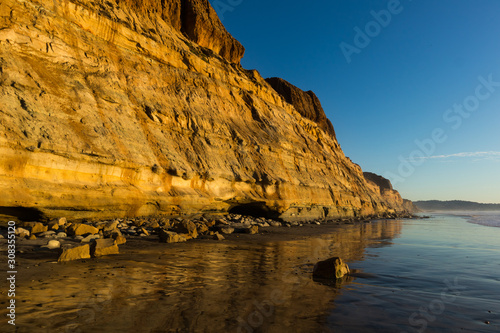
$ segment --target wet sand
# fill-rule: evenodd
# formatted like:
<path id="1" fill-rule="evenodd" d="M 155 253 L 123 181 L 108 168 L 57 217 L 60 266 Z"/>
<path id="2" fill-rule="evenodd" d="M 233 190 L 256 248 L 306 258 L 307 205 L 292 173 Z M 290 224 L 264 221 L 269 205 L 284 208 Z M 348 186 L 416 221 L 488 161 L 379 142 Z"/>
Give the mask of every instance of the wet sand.
<path id="1" fill-rule="evenodd" d="M 291 228 L 266 228 L 264 233 L 257 235 L 231 235 L 226 241 L 198 240 L 174 244 L 159 244 L 157 238 L 130 240 L 120 247 L 120 254 L 107 257 L 57 264 L 57 256 L 30 259 L 31 253 L 19 254 L 16 332 L 369 332 L 418 332 L 426 322 L 425 332 L 498 332 L 500 281 L 495 273 L 500 267 L 498 256 L 500 250 L 492 238 L 484 239 L 489 232 L 476 229 L 477 239 L 453 239 L 473 228 L 489 228 L 468 223 L 457 217 L 453 220 L 393 220 L 351 225 L 309 225 Z M 312 280 L 312 269 L 315 262 L 338 255 L 359 273 L 338 284 Z M 444 300 L 440 301 L 447 280 L 454 284 L 457 277 L 460 289 L 449 289 Z M 14 331 L 2 321 L 1 331 Z M 436 312 L 424 312 L 426 306 Z M 441 311 L 441 301 L 445 308 Z"/>

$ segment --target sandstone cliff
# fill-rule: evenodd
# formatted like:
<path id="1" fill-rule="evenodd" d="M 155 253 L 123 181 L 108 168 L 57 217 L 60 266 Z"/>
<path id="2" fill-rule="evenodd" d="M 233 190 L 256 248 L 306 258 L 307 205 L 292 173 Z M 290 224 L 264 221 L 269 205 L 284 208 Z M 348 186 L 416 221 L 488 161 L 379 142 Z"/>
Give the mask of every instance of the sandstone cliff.
<path id="1" fill-rule="evenodd" d="M 0 4 L 0 178 L 0 213 L 31 216 L 65 216 L 77 218 L 218 212 L 248 209 L 288 219 L 299 219 L 377 214 L 396 210 L 364 179 L 361 169 L 345 157 L 315 98 L 299 107 L 295 98 L 288 102 L 255 71 L 244 70 L 239 64 L 244 48 L 228 34 L 206 0 L 143 1 L 3 0 Z"/>
<path id="2" fill-rule="evenodd" d="M 393 208 L 397 211 L 402 211 L 413 212 L 414 210 L 412 202 L 401 197 L 398 191 L 394 190 L 391 181 L 379 175 L 369 172 L 364 172 L 363 175 L 372 191 L 377 192 L 385 203 L 388 206 Z"/>
<path id="3" fill-rule="evenodd" d="M 304 117 L 313 121 L 318 124 L 321 129 L 335 137 L 334 127 L 328 118 L 327 118 L 319 100 L 312 90 L 305 92 L 281 78 L 269 78 L 265 80 L 285 99 L 285 101 L 294 106 L 295 109 Z"/>

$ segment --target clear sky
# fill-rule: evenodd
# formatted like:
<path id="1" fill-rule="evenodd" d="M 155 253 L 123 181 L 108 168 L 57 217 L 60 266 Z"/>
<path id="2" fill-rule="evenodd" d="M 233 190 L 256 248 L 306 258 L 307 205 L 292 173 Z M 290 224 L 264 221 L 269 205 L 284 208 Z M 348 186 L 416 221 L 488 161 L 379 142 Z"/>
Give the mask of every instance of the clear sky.
<path id="1" fill-rule="evenodd" d="M 500 202 L 500 0 L 398 0 L 382 1 L 350 0 L 318 0 L 309 2 L 292 0 L 210 0 L 229 32 L 245 46 L 246 52 L 241 64 L 248 69 L 257 69 L 263 77 L 279 76 L 305 90 L 314 90 L 334 126 L 343 151 L 364 169 L 388 177 L 404 197 L 414 200 L 438 199 L 443 200 L 456 199 L 483 202 Z"/>

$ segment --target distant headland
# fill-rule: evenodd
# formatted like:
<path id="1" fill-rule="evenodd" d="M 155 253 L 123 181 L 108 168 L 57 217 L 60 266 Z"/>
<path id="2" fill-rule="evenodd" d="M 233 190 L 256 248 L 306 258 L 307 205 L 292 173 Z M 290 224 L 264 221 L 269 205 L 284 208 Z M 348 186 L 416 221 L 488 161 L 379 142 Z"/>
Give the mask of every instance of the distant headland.
<path id="1" fill-rule="evenodd" d="M 489 204 L 466 201 L 455 200 L 449 201 L 430 200 L 426 201 L 415 201 L 414 203 L 420 210 L 425 211 L 483 211 L 500 211 L 500 204 Z"/>

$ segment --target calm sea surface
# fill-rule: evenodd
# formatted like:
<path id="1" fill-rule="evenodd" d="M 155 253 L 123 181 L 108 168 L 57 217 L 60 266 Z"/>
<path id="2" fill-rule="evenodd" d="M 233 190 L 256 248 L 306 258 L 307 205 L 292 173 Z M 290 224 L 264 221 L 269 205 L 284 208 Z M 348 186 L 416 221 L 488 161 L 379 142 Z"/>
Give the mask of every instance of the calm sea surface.
<path id="1" fill-rule="evenodd" d="M 62 265 L 49 263 L 40 264 L 46 273 L 18 286 L 17 332 L 311 332 L 500 332 L 500 229 L 489 225 L 498 225 L 498 219 L 488 216 L 486 226 L 478 224 L 480 213 L 473 216 L 433 215 L 431 219 L 374 222 L 370 224 L 344 226 L 337 231 L 331 229 L 329 234 L 285 241 L 259 241 L 256 235 L 253 241 L 193 242 L 145 249 L 107 259 Z M 326 283 L 313 280 L 311 274 L 314 263 L 334 256 L 341 256 L 359 274 L 340 283 Z"/>

